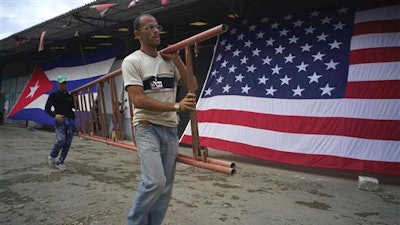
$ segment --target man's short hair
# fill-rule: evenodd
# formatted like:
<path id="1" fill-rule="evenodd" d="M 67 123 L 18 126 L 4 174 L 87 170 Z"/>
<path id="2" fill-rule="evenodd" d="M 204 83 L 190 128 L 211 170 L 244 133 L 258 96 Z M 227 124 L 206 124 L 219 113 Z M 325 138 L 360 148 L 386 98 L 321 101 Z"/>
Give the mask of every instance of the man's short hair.
<path id="1" fill-rule="evenodd" d="M 153 15 L 149 14 L 142 14 L 138 16 L 137 16 L 134 21 L 133 24 L 134 31 L 139 30 L 141 25 L 141 18 L 144 16 L 154 17 Z"/>

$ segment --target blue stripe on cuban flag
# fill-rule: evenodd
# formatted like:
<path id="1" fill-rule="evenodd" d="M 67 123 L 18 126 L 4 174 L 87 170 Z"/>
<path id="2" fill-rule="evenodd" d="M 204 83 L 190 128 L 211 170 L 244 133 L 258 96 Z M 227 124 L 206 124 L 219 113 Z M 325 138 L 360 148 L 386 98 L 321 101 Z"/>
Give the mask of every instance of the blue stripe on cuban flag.
<path id="1" fill-rule="evenodd" d="M 54 118 L 50 117 L 44 110 L 45 104 L 50 93 L 51 93 L 57 90 L 57 82 L 56 80 L 59 75 L 65 75 L 68 80 L 67 90 L 71 91 L 108 73 L 115 59 L 121 48 L 121 46 L 117 46 L 99 50 L 93 51 L 83 55 L 67 55 L 60 58 L 42 62 L 40 66 L 38 66 L 41 70 L 37 68 L 35 70 L 32 74 L 19 98 L 7 117 L 8 119 L 23 120 L 28 120 L 33 121 L 39 124 L 48 125 L 54 124 Z"/>

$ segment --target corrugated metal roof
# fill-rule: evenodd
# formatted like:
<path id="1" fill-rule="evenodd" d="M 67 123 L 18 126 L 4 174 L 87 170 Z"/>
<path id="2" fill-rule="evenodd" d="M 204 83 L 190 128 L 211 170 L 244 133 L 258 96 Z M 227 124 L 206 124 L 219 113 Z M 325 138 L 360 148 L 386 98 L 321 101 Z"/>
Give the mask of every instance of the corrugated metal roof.
<path id="1" fill-rule="evenodd" d="M 128 27 L 136 16 L 141 13 L 146 12 L 161 14 L 167 11 L 172 12 L 171 10 L 175 8 L 201 1 L 195 0 L 170 0 L 168 6 L 162 6 L 159 0 L 145 0 L 139 1 L 132 9 L 127 7 L 131 0 L 109 1 L 99 0 L 92 2 L 51 19 L 12 35 L 0 41 L 0 58 L 3 59 L 20 55 L 28 52 L 34 55 L 37 50 L 42 31 L 46 31 L 45 43 L 46 51 L 50 51 L 48 47 L 62 45 L 62 42 L 66 42 L 74 38 L 75 31 L 79 31 L 81 40 L 87 38 L 94 34 L 109 34 L 118 39 L 125 39 L 128 37 L 127 32 L 118 32 L 118 28 L 123 27 Z M 89 7 L 89 6 L 97 4 L 107 3 L 116 3 L 116 5 L 108 10 L 103 18 L 98 11 Z M 28 40 L 30 41 L 17 46 L 17 41 Z M 166 20 L 173 20 L 170 17 Z M 43 52 L 41 55 L 47 54 Z"/>
<path id="2" fill-rule="evenodd" d="M 131 29 L 133 19 L 138 15 L 142 13 L 148 12 L 154 15 L 169 33 L 163 34 L 163 42 L 168 43 L 174 43 L 195 34 L 220 24 L 230 22 L 230 20 L 226 15 L 234 13 L 244 17 L 262 15 L 272 15 L 281 10 L 289 11 L 305 9 L 312 4 L 326 5 L 339 3 L 339 1 L 324 1 L 304 0 L 300 1 L 282 0 L 272 0 L 268 1 L 260 0 L 169 0 L 168 5 L 162 6 L 159 0 L 140 0 L 132 9 L 127 7 L 131 0 L 116 0 L 112 1 L 98 0 L 75 9 L 49 20 L 17 33 L 0 41 L 0 60 L 2 64 L 10 60 L 26 59 L 27 57 L 31 59 L 37 59 L 48 58 L 68 50 L 53 50 L 52 47 L 63 46 L 69 47 L 69 43 L 76 42 L 77 37 L 73 35 L 79 30 L 79 39 L 82 45 L 99 45 L 102 40 L 97 40 L 89 37 L 94 34 L 104 34 L 111 35 L 113 41 L 117 40 L 122 41 L 129 46 L 135 44 L 132 36 L 132 32 L 121 32 L 117 30 L 122 27 L 127 27 Z M 98 11 L 89 7 L 92 4 L 116 3 L 116 5 L 108 10 L 103 18 Z M 39 43 L 40 37 L 42 31 L 46 31 L 45 44 L 45 49 L 42 53 L 37 51 Z M 203 21 L 208 22 L 208 26 L 200 27 L 190 26 L 188 22 Z M 30 38 L 30 42 L 17 46 L 16 41 Z"/>

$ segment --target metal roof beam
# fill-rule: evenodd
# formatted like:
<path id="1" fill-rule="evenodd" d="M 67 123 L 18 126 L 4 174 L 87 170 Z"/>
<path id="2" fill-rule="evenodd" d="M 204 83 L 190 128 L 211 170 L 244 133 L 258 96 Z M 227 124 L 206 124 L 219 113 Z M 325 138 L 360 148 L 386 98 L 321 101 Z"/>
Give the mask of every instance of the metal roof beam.
<path id="1" fill-rule="evenodd" d="M 78 14 L 73 14 L 73 17 L 77 20 L 93 27 L 97 29 L 101 30 L 105 33 L 110 35 L 114 38 L 122 40 L 125 40 L 125 37 L 123 37 L 113 32 L 111 32 L 104 28 L 89 22 L 83 19 L 83 17 L 82 17 Z"/>

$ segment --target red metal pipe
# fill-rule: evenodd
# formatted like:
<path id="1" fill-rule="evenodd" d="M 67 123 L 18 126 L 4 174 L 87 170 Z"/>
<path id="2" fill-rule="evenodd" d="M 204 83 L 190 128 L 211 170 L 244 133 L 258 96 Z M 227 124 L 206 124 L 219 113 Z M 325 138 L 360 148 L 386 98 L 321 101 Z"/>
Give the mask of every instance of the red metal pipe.
<path id="1" fill-rule="evenodd" d="M 71 91 L 72 92 L 76 92 L 83 89 L 88 88 L 95 85 L 103 80 L 104 82 L 111 78 L 115 77 L 122 74 L 122 70 L 120 69 L 116 69 L 118 70 L 113 71 L 108 74 L 101 77 L 77 88 Z"/>
<path id="2" fill-rule="evenodd" d="M 191 165 L 202 168 L 214 171 L 219 172 L 226 174 L 233 174 L 237 171 L 233 168 L 227 167 L 210 163 L 199 161 L 192 159 L 184 157 L 181 157 L 179 154 L 178 159 L 178 161 L 186 164 Z"/>
<path id="3" fill-rule="evenodd" d="M 230 162 L 222 160 L 212 158 L 208 157 L 207 156 L 207 161 L 205 162 L 218 165 L 231 168 L 235 168 L 236 166 L 234 162 Z M 192 155 L 180 154 L 182 153 L 178 154 L 183 157 L 193 159 L 194 161 L 194 157 Z"/>
<path id="4" fill-rule="evenodd" d="M 222 24 L 215 27 L 202 32 L 196 35 L 192 36 L 177 43 L 169 46 L 161 50 L 161 52 L 170 53 L 178 51 L 178 50 L 190 45 L 194 44 L 194 43 L 203 41 L 218 35 L 227 31 L 228 30 L 228 26 L 226 24 Z M 117 76 L 123 73 L 121 69 L 117 69 L 117 70 L 110 72 L 110 73 L 90 82 L 71 91 L 72 92 L 76 92 L 83 89 L 94 85 L 101 81 L 105 81 L 109 79 Z"/>
<path id="5" fill-rule="evenodd" d="M 190 156 L 182 154 L 178 154 L 178 156 L 177 161 L 186 164 L 206 169 L 213 171 L 220 172 L 226 174 L 233 174 L 237 171 L 230 164 L 221 160 L 211 159 L 208 158 L 208 162 L 197 161 Z M 114 141 L 112 139 L 108 139 L 102 138 L 92 135 L 82 134 L 78 134 L 82 137 L 97 141 L 111 145 L 123 148 L 130 150 L 137 151 L 137 149 L 135 145 L 127 143 Z"/>
<path id="6" fill-rule="evenodd" d="M 161 50 L 161 52 L 170 53 L 172 53 L 177 51 L 187 46 L 192 45 L 197 42 L 202 42 L 200 41 L 206 40 L 213 37 L 225 32 L 228 30 L 228 26 L 226 24 L 222 24 L 220 25 L 202 32 L 196 35 L 192 36 L 177 43 L 169 46 Z"/>
<path id="7" fill-rule="evenodd" d="M 235 173 L 235 164 L 227 162 L 222 160 L 212 159 L 207 157 L 206 162 L 196 160 L 193 156 L 189 156 L 181 154 L 178 154 L 178 161 L 187 164 L 227 174 L 231 174 Z M 228 26 L 224 24 L 215 27 L 193 36 L 161 50 L 161 52 L 170 53 L 175 52 L 181 49 L 191 45 L 213 37 L 225 32 L 228 30 Z M 119 141 L 106 138 L 102 138 L 97 136 L 84 134 L 81 133 L 80 136 L 90 139 L 108 144 L 127 149 L 136 151 L 137 149 L 135 145 L 130 144 Z M 113 78 L 117 76 L 122 74 L 122 69 L 118 69 L 100 78 L 86 84 L 78 88 L 71 91 L 72 93 L 80 91 L 95 85 L 99 83 L 108 81 Z"/>
<path id="8" fill-rule="evenodd" d="M 94 135 L 82 134 L 82 132 L 79 136 L 96 141 L 97 141 L 111 145 L 112 145 L 123 148 L 131 150 L 136 151 L 137 149 L 135 145 L 119 141 L 115 141 L 111 138 L 105 138 Z"/>

